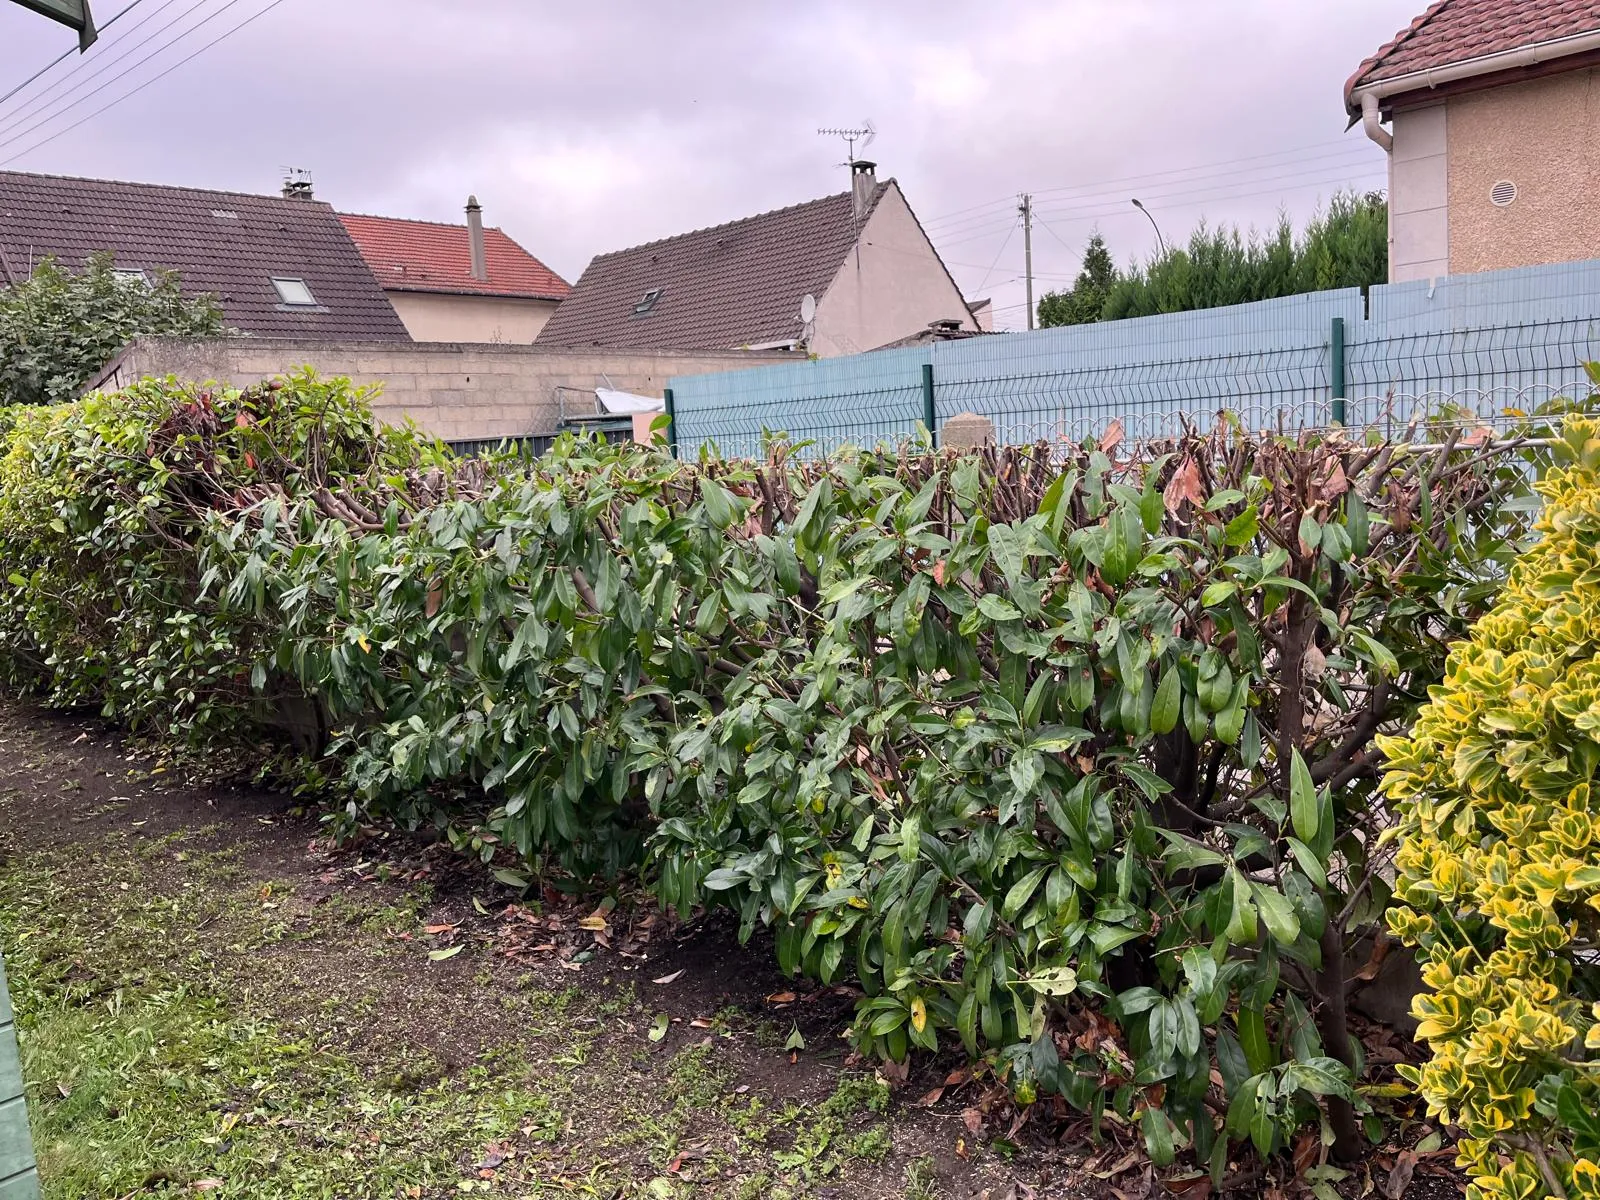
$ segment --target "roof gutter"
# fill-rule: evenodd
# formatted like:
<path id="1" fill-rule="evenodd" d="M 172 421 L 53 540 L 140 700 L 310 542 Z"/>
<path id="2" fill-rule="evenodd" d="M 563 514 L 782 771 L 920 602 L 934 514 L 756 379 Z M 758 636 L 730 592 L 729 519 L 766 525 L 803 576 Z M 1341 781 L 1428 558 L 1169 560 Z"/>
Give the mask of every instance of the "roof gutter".
<path id="1" fill-rule="evenodd" d="M 1600 50 L 1600 29 L 1486 55 L 1439 67 L 1418 71 L 1380 80 L 1351 90 L 1349 107 L 1353 115 L 1358 106 L 1366 135 L 1387 152 L 1392 148 L 1392 135 L 1380 126 L 1382 102 L 1395 96 L 1514 69 L 1531 67 L 1554 59 Z"/>

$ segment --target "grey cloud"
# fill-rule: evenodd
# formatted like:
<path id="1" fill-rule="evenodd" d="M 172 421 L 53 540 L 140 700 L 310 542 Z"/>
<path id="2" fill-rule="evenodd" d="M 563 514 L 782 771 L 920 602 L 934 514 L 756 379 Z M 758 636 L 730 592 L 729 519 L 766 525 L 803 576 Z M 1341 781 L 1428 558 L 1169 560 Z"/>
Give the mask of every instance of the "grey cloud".
<path id="1" fill-rule="evenodd" d="M 981 5 L 884 0 L 781 5 L 771 3 L 502 0 L 288 0 L 251 26 L 138 96 L 11 164 L 15 168 L 262 191 L 275 188 L 282 163 L 311 168 L 321 196 L 348 210 L 456 220 L 469 190 L 479 194 L 494 221 L 571 278 L 594 253 L 843 189 L 843 144 L 816 136 L 815 127 L 873 118 L 881 133 L 868 154 L 899 179 L 969 291 L 986 290 L 1021 323 L 1021 241 L 1007 232 L 1017 191 L 1037 191 L 1045 218 L 1034 247 L 1042 289 L 1073 274 L 1083 241 L 1098 224 L 1120 260 L 1149 253 L 1153 234 L 1125 199 L 1141 187 L 1169 239 L 1183 236 L 1200 218 L 1266 225 L 1283 206 L 1300 219 L 1341 185 L 1382 182 L 1382 154 L 1344 127 L 1339 88 L 1356 64 L 1414 15 L 1422 0 L 1003 0 Z M 67 34 L 10 4 L 0 5 L 0 94 L 67 47 Z M 1119 187 L 1100 183 L 1288 151 L 1278 172 L 1246 163 Z M 57 130 L 180 56 L 177 49 L 41 132 Z M 245 0 L 183 45 L 193 48 L 269 0 Z M 0 109 L 0 144 L 8 122 L 26 95 Z M 27 146 L 0 146 L 1 161 Z M 98 0 L 103 19 L 118 0 Z"/>

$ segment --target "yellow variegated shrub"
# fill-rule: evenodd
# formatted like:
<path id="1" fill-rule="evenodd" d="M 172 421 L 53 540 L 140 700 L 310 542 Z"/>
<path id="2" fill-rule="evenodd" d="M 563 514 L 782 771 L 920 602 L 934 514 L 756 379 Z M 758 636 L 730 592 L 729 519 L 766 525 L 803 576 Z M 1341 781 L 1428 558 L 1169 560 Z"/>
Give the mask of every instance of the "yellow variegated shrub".
<path id="1" fill-rule="evenodd" d="M 1473 1197 L 1490 1200 L 1559 1195 L 1600 1198 L 1600 1169 L 1583 1134 L 1576 1138 L 1568 1113 L 1600 1111 L 1600 1106 L 1600 888 L 1600 422 L 1573 418 L 1566 424 L 1555 467 L 1539 485 L 1545 500 L 1537 545 L 1517 563 L 1495 608 L 1452 654 L 1444 683 L 1433 690 L 1410 735 L 1381 742 L 1389 763 L 1383 788 L 1402 813 L 1392 931 L 1424 952 L 1426 988 L 1413 1007 L 1432 1060 L 1408 1074 L 1433 1112 L 1463 1128 L 1462 1157 L 1474 1175 Z"/>

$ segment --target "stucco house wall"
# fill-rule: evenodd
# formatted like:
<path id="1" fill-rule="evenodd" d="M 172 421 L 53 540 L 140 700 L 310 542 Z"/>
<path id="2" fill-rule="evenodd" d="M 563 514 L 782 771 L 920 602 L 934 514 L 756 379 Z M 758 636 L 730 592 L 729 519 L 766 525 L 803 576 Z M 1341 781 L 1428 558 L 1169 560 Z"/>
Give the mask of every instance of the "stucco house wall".
<path id="1" fill-rule="evenodd" d="M 960 320 L 962 330 L 978 329 L 965 301 L 912 212 L 898 186 L 890 186 L 880 198 L 849 257 L 819 300 L 809 349 L 821 358 L 858 353 L 881 347 L 937 320 Z"/>
<path id="2" fill-rule="evenodd" d="M 1449 101 L 1449 149 L 1450 265 L 1453 272 L 1464 273 L 1600 257 L 1600 80 L 1595 69 L 1585 69 L 1461 96 Z M 1519 193 L 1514 203 L 1500 208 L 1489 199 L 1495 182 L 1513 181 Z"/>
<path id="3" fill-rule="evenodd" d="M 557 307 L 557 301 L 522 298 L 481 296 L 390 290 L 385 293 L 415 342 L 531 344 Z"/>
<path id="4" fill-rule="evenodd" d="M 804 360 L 805 355 L 789 352 L 564 351 L 523 346 L 465 345 L 443 343 L 375 346 L 369 343 L 255 339 L 149 339 L 135 340 L 91 385 L 90 390 L 119 388 L 143 377 L 174 375 L 189 381 L 222 383 L 239 388 L 310 364 L 324 376 L 347 376 L 357 383 L 383 386 L 373 408 L 379 419 L 394 424 L 408 417 L 428 432 L 449 441 L 475 441 L 555 433 L 561 421 L 563 401 L 568 412 L 594 413 L 594 388 L 603 387 L 660 398 L 671 378 Z"/>
<path id="5" fill-rule="evenodd" d="M 1600 70 L 1588 68 L 1488 88 L 1417 107 L 1397 107 L 1393 117 L 1393 150 L 1390 160 L 1390 280 L 1395 282 L 1600 257 L 1600 97 Z M 1517 197 L 1510 205 L 1495 205 L 1490 192 L 1502 180 L 1516 185 Z"/>

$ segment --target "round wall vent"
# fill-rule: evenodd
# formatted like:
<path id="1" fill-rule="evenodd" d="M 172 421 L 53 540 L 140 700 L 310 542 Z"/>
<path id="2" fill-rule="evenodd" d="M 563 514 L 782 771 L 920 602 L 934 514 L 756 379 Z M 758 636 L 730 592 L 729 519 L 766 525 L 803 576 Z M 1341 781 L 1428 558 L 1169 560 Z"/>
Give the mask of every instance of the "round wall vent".
<path id="1" fill-rule="evenodd" d="M 1518 191 L 1516 184 L 1508 180 L 1502 180 L 1493 185 L 1490 195 L 1493 204 L 1500 207 L 1507 207 L 1517 199 Z"/>

